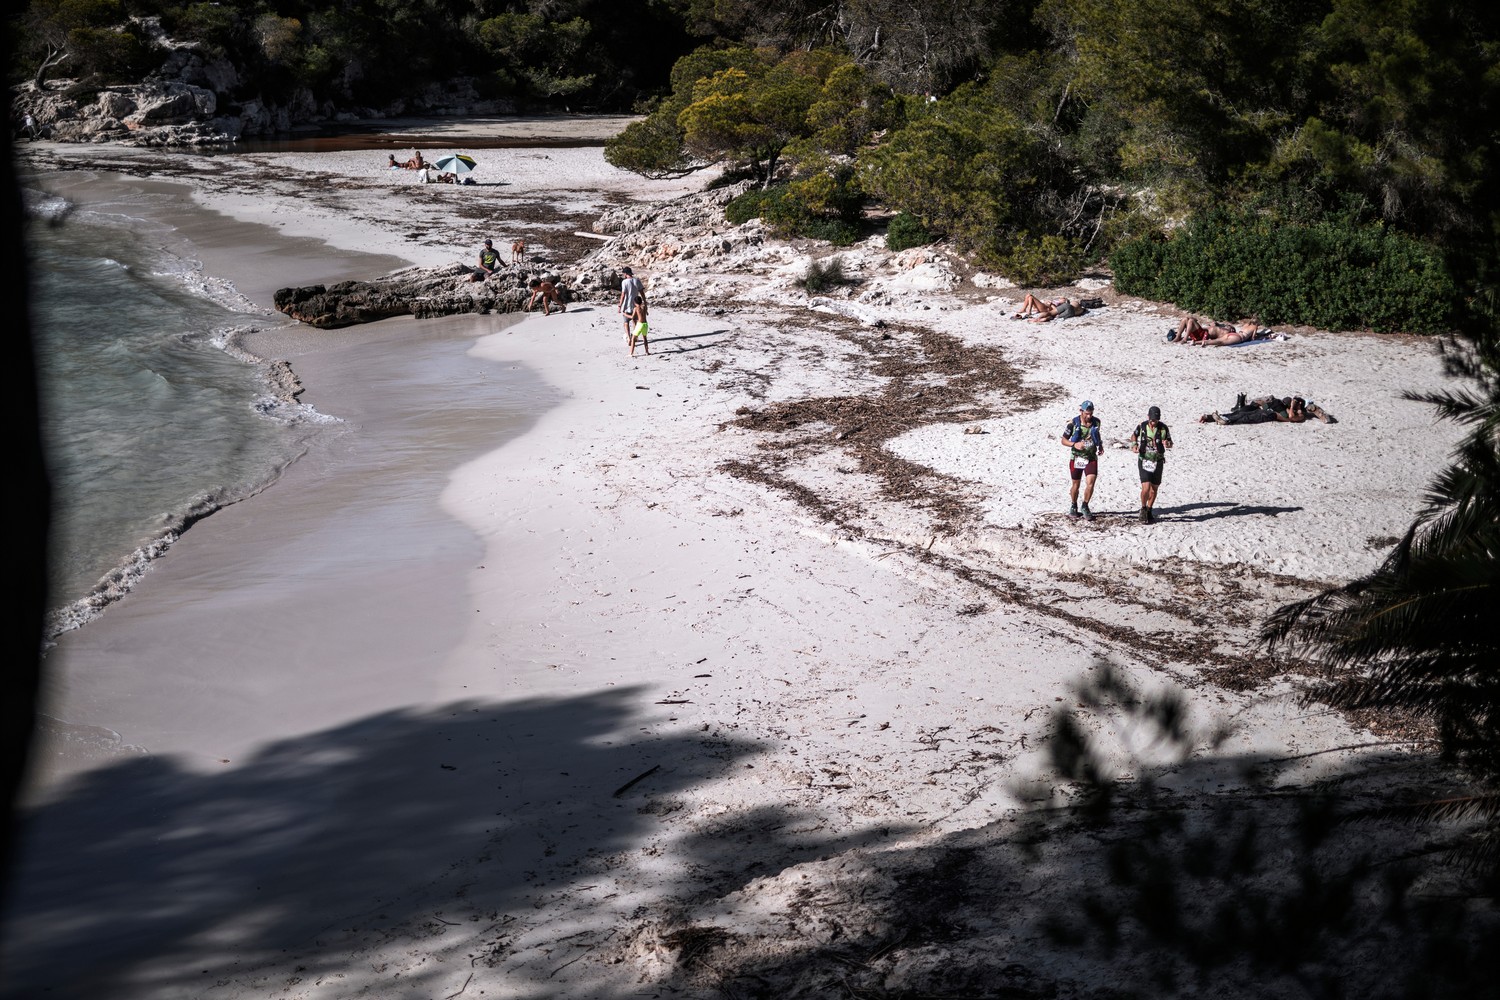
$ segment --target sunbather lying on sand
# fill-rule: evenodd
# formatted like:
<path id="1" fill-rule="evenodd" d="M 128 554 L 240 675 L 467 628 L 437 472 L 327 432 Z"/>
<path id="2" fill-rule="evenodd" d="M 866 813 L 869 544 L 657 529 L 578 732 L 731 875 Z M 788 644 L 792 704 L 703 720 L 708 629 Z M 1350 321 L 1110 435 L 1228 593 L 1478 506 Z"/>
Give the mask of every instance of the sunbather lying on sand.
<path id="1" fill-rule="evenodd" d="M 1310 416 L 1330 424 L 1339 422 L 1316 403 L 1306 402 L 1301 396 L 1281 397 L 1268 396 L 1246 401 L 1246 394 L 1241 393 L 1237 398 L 1235 406 L 1225 413 L 1208 413 L 1198 418 L 1200 423 L 1215 422 L 1228 425 L 1249 424 L 1268 422 L 1305 422 Z"/>
<path id="2" fill-rule="evenodd" d="M 1055 318 L 1062 319 L 1083 315 L 1087 310 L 1077 303 L 1065 298 L 1047 301 L 1038 299 L 1031 293 L 1027 293 L 1023 300 L 1020 311 L 1013 315 L 1012 319 L 1027 319 L 1038 324 L 1048 322 Z"/>
<path id="3" fill-rule="evenodd" d="M 1169 332 L 1168 340 L 1181 344 L 1188 343 L 1200 346 L 1229 346 L 1250 341 L 1268 339 L 1273 335 L 1273 331 L 1260 328 L 1254 317 L 1236 325 L 1210 320 L 1205 323 L 1192 316 L 1187 316 L 1180 321 L 1175 331 Z"/>

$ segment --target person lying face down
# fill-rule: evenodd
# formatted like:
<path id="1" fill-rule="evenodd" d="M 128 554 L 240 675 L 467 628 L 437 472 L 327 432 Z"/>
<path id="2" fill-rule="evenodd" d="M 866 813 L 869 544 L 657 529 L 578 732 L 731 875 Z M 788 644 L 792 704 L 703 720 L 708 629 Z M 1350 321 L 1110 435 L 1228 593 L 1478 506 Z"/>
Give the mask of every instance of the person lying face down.
<path id="1" fill-rule="evenodd" d="M 1197 317 L 1187 316 L 1182 319 L 1175 330 L 1168 335 L 1168 340 L 1181 344 L 1195 344 L 1199 346 L 1229 346 L 1250 341 L 1269 339 L 1274 333 L 1268 329 L 1260 329 L 1258 321 L 1253 317 L 1241 322 L 1238 326 L 1213 320 L 1201 321 Z"/>

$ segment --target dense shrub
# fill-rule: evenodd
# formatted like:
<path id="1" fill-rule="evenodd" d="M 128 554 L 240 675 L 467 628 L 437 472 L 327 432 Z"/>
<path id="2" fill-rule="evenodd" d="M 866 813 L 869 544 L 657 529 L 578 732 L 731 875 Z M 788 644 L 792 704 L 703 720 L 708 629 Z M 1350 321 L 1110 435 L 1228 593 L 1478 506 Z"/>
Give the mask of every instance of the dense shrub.
<path id="1" fill-rule="evenodd" d="M 216 3 L 203 2 L 176 8 L 168 7 L 163 11 L 161 25 L 166 32 L 178 39 L 216 47 L 220 50 L 227 50 L 233 45 L 238 27 L 237 17 L 233 10 Z"/>
<path id="2" fill-rule="evenodd" d="M 731 224 L 740 225 L 754 218 L 760 218 L 768 203 L 779 195 L 780 188 L 765 189 L 753 188 L 731 199 L 725 206 L 725 217 Z"/>
<path id="3" fill-rule="evenodd" d="M 917 217 L 907 212 L 901 212 L 892 218 L 888 226 L 885 243 L 888 250 L 896 252 L 928 244 L 934 241 L 934 236 L 925 228 Z"/>
<path id="4" fill-rule="evenodd" d="M 798 235 L 827 242 L 835 246 L 850 246 L 859 241 L 863 233 L 858 224 L 842 219 L 814 219 L 803 224 L 799 229 Z"/>
<path id="5" fill-rule="evenodd" d="M 1050 286 L 1065 283 L 1082 270 L 1085 255 L 1082 247 L 1073 239 L 1047 234 L 1037 239 L 1022 232 L 1007 249 L 998 251 L 993 255 L 996 265 L 1007 278 L 1025 286 Z"/>
<path id="6" fill-rule="evenodd" d="M 807 179 L 764 189 L 752 189 L 732 199 L 725 207 L 725 218 L 733 224 L 741 224 L 752 218 L 761 218 L 779 234 L 819 239 L 841 246 L 850 245 L 859 239 L 861 232 L 857 218 L 858 202 L 829 189 L 837 184 L 829 175 L 819 174 Z"/>
<path id="7" fill-rule="evenodd" d="M 1440 253 L 1413 238 L 1381 226 L 1331 218 L 1308 224 L 1281 224 L 1270 218 L 1215 211 L 1201 215 L 1167 239 L 1150 235 L 1125 243 L 1110 256 L 1118 288 L 1123 292 L 1175 303 L 1186 309 L 1221 318 L 1255 316 L 1267 324 L 1298 323 L 1329 329 L 1368 329 L 1378 331 L 1441 332 L 1452 328 L 1457 289 Z"/>
<path id="8" fill-rule="evenodd" d="M 154 47 L 130 32 L 107 28 L 78 28 L 69 33 L 69 47 L 73 54 L 72 65 L 81 76 L 94 76 L 104 84 L 132 83 L 159 65 L 161 56 Z"/>

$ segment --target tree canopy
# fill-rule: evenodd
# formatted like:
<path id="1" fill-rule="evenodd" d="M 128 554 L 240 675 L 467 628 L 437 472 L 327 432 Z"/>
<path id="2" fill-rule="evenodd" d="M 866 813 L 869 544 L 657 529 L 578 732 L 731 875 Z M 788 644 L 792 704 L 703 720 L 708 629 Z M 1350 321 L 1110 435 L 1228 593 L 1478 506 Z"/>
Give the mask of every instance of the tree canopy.
<path id="1" fill-rule="evenodd" d="M 137 79 L 163 64 L 166 52 L 152 52 L 140 29 L 145 18 L 157 18 L 169 36 L 231 59 L 242 82 L 234 92 L 222 95 L 227 102 L 258 97 L 275 99 L 295 88 L 307 88 L 317 101 L 352 110 L 383 106 L 430 86 L 469 79 L 483 97 L 510 98 L 525 106 L 565 105 L 574 109 L 624 110 L 664 88 L 671 63 L 696 42 L 678 9 L 665 1 L 606 6 L 599 0 L 492 0 L 419 2 L 412 0 L 98 0 L 32 0 L 26 11 L 11 16 L 19 43 L 11 80 L 40 79 L 50 72 L 106 83 Z"/>
<path id="2" fill-rule="evenodd" d="M 1440 258 L 1411 272 L 1444 276 L 1443 321 L 1458 317 L 1495 270 L 1500 216 L 1495 109 L 1500 97 L 1500 12 L 1482 0 L 945 0 L 801 0 L 768 6 L 740 0 L 655 0 L 605 8 L 600 0 L 70 0 L 34 0 L 11 16 L 22 46 L 12 79 L 40 78 L 50 71 L 99 80 L 142 73 L 161 60 L 140 28 L 156 16 L 170 35 L 232 59 L 242 81 L 223 103 L 309 91 L 317 102 L 351 110 L 385 107 L 428 85 L 464 77 L 485 97 L 509 97 L 519 104 L 644 112 L 607 150 L 611 164 L 659 177 L 716 164 L 754 176 L 765 191 L 784 182 L 791 197 L 766 200 L 813 224 L 831 214 L 857 225 L 861 206 L 904 213 L 935 238 L 947 238 L 1022 282 L 1056 281 L 1125 250 L 1135 263 L 1169 260 L 1137 244 L 1179 238 L 1210 210 L 1225 210 L 1272 233 L 1292 226 L 1298 239 L 1278 239 L 1283 273 L 1300 274 L 1297 254 L 1319 239 L 1356 249 L 1367 263 Z M 1380 328 L 1417 328 L 1414 317 L 1434 315 L 1414 294 L 1380 306 Z M 1203 302 L 1248 301 L 1254 289 L 1227 288 Z M 1316 322 L 1374 326 L 1353 311 L 1316 318 Z"/>
<path id="3" fill-rule="evenodd" d="M 672 72 L 672 90 L 644 120 L 633 124 L 606 146 L 606 158 L 616 166 L 658 175 L 729 162 L 743 167 L 764 186 L 770 183 L 786 153 L 798 164 L 823 155 L 851 156 L 888 117 L 889 90 L 874 84 L 866 72 L 847 57 L 826 49 L 795 51 L 780 57 L 773 50 L 736 47 L 724 49 L 704 48 L 678 61 Z"/>

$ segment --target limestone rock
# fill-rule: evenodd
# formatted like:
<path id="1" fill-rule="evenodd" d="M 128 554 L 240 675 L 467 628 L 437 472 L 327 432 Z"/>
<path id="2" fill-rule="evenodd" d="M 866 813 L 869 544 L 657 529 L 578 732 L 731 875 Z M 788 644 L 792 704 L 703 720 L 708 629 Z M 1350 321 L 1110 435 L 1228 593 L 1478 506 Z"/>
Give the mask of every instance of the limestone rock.
<path id="1" fill-rule="evenodd" d="M 213 117 L 218 102 L 213 91 L 183 83 L 151 82 L 132 89 L 136 110 L 122 119 L 127 128 L 134 130 L 158 126 L 185 124 Z"/>
<path id="2" fill-rule="evenodd" d="M 524 310 L 532 294 L 527 283 L 533 272 L 509 266 L 481 283 L 469 280 L 474 268 L 457 262 L 436 268 L 412 267 L 369 281 L 345 281 L 330 286 L 320 285 L 284 288 L 277 291 L 272 302 L 277 310 L 308 325 L 325 329 L 344 327 L 409 314 L 421 318 L 461 314 L 507 313 Z M 567 285 L 559 285 L 559 293 L 565 302 L 575 299 Z"/>

